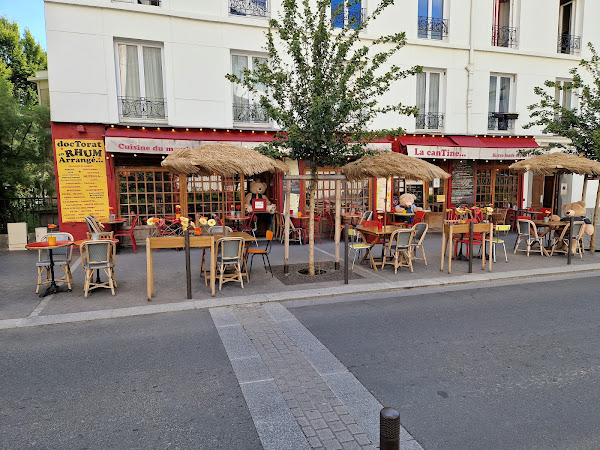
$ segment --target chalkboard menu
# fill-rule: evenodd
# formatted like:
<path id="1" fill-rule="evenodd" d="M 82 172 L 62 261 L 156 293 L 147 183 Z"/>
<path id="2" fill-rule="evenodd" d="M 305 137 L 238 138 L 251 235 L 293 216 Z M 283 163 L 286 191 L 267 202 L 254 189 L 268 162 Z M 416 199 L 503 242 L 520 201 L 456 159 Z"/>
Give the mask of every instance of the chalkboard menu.
<path id="1" fill-rule="evenodd" d="M 468 161 L 460 162 L 454 160 L 452 169 L 451 192 L 451 203 L 457 206 L 461 204 L 472 204 L 474 199 L 474 188 L 473 190 L 474 172 L 472 162 Z"/>
<path id="2" fill-rule="evenodd" d="M 406 189 L 406 193 L 414 194 L 416 198 L 414 204 L 422 207 L 424 205 L 423 200 L 423 185 L 422 183 L 418 184 L 408 184 L 407 182 Z"/>

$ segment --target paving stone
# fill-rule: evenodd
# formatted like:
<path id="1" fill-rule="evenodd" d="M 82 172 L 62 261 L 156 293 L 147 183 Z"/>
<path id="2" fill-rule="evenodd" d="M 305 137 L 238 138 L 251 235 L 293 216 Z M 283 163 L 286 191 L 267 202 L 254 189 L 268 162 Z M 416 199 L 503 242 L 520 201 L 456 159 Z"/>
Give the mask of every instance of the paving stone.
<path id="1" fill-rule="evenodd" d="M 354 435 L 354 439 L 361 445 L 367 445 L 371 443 L 371 442 L 367 436 L 366 434 L 356 434 L 358 435 Z"/>
<path id="2" fill-rule="evenodd" d="M 346 442 L 353 441 L 354 439 L 353 435 L 348 431 L 347 430 L 343 430 L 335 433 L 336 438 L 341 442 Z"/>
<path id="3" fill-rule="evenodd" d="M 342 443 L 342 449 L 345 450 L 361 450 L 364 448 L 358 444 L 358 443 L 354 441 L 351 441 L 349 442 Z"/>
<path id="4" fill-rule="evenodd" d="M 315 431 L 312 427 L 308 426 L 302 426 L 301 428 L 304 433 L 306 437 L 311 437 L 316 436 L 316 432 Z"/>
<path id="5" fill-rule="evenodd" d="M 349 431 L 353 434 L 359 434 L 364 432 L 360 426 L 354 423 L 355 424 L 348 424 L 347 427 Z"/>
<path id="6" fill-rule="evenodd" d="M 322 447 L 321 441 L 315 436 L 316 437 L 311 437 L 307 439 L 309 444 L 312 448 L 317 448 Z"/>
<path id="7" fill-rule="evenodd" d="M 316 430 L 327 428 L 328 425 L 327 424 L 323 419 L 316 419 L 310 421 L 311 426 Z"/>
<path id="8" fill-rule="evenodd" d="M 327 412 L 323 414 L 323 418 L 328 422 L 331 422 L 339 420 L 339 417 L 335 412 L 331 411 L 332 412 Z"/>
<path id="9" fill-rule="evenodd" d="M 329 440 L 323 441 L 323 444 L 326 450 L 342 450 L 343 448 L 340 442 L 334 439 Z"/>
<path id="10" fill-rule="evenodd" d="M 354 423 L 356 423 L 355 419 L 351 416 L 348 414 L 344 414 L 346 415 L 340 415 L 339 417 L 342 422 L 347 425 Z"/>
<path id="11" fill-rule="evenodd" d="M 306 427 L 310 426 L 309 420 L 305 417 L 300 417 L 296 419 L 298 423 L 301 427 Z"/>
<path id="12" fill-rule="evenodd" d="M 321 415 L 319 411 L 317 410 L 310 410 L 305 412 L 306 417 L 310 420 L 316 419 L 320 419 L 321 417 Z"/>
<path id="13" fill-rule="evenodd" d="M 333 410 L 330 404 L 326 403 L 321 403 L 317 405 L 317 409 L 322 413 L 328 413 L 332 411 L 334 411 Z M 328 420 L 326 417 L 325 420 Z"/>
<path id="14" fill-rule="evenodd" d="M 316 429 L 317 436 L 323 441 L 336 438 L 332 431 L 328 428 L 323 428 L 321 429 Z"/>
<path id="15" fill-rule="evenodd" d="M 347 428 L 342 422 L 338 420 L 339 421 L 335 421 L 328 424 L 330 429 L 335 432 L 336 432 L 348 429 Z"/>

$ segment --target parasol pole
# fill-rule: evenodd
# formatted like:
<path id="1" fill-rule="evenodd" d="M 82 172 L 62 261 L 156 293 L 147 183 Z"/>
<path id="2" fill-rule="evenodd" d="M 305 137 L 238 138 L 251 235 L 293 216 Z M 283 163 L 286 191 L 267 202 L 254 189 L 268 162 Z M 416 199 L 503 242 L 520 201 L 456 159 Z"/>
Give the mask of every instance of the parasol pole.
<path id="1" fill-rule="evenodd" d="M 588 178 L 587 174 L 584 174 L 584 179 L 582 193 L 582 198 L 581 200 L 585 202 L 586 198 L 587 190 L 587 186 Z"/>
<path id="2" fill-rule="evenodd" d="M 552 210 L 552 214 L 556 214 L 555 207 L 555 203 L 557 207 L 557 197 L 556 199 L 557 193 L 557 174 L 558 173 L 554 172 L 553 183 L 553 193 L 551 209 Z"/>
<path id="3" fill-rule="evenodd" d="M 385 191 L 384 210 L 384 225 L 387 226 L 387 209 L 388 191 L 388 178 L 386 177 Z"/>

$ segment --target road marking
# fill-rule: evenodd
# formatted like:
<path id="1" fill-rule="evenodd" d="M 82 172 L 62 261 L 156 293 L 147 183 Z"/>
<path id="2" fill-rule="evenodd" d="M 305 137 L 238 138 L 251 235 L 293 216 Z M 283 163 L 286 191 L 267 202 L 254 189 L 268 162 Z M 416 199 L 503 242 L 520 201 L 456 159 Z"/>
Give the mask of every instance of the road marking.
<path id="1" fill-rule="evenodd" d="M 28 317 L 34 317 L 39 316 L 39 315 L 53 298 L 55 294 L 51 294 L 43 298 L 35 309 L 32 311 Z M 75 271 L 81 263 L 81 257 L 79 257 L 71 267 L 71 273 Z"/>

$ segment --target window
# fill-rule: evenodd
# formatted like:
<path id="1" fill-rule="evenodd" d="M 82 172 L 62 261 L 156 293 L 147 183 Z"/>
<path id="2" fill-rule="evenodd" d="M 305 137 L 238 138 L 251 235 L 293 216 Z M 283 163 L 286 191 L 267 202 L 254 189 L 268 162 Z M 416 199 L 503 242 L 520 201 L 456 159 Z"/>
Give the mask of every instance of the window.
<path id="1" fill-rule="evenodd" d="M 369 179 L 354 181 L 341 181 L 341 204 L 342 212 L 347 212 L 353 207 L 358 211 L 363 212 L 371 210 L 369 201 L 370 187 Z M 323 214 L 328 210 L 333 217 L 335 215 L 331 211 L 335 206 L 335 180 L 319 180 L 317 186 L 315 211 Z M 332 168 L 318 168 L 317 175 L 339 175 L 339 170 Z M 303 184 L 305 191 L 305 211 L 308 211 L 310 198 L 309 193 L 309 182 L 304 180 Z M 304 174 L 311 175 L 310 169 L 306 169 Z"/>
<path id="2" fill-rule="evenodd" d="M 347 4 L 345 0 L 331 0 L 331 18 L 334 28 L 342 28 L 349 23 L 351 28 L 355 28 L 364 19 L 366 12 L 366 8 L 362 8 L 365 2 L 360 0 L 352 0 L 350 5 Z"/>
<path id="3" fill-rule="evenodd" d="M 441 94 L 443 77 L 444 73 L 435 71 L 425 71 L 417 75 L 417 85 L 416 102 L 419 109 L 419 113 L 416 118 L 416 129 L 442 129 L 444 124 L 444 116 L 441 102 L 442 98 Z"/>
<path id="4" fill-rule="evenodd" d="M 492 162 L 486 163 L 478 162 L 476 169 L 476 177 L 475 204 L 479 206 L 486 206 L 491 205 L 495 208 L 508 208 L 518 203 L 519 183 L 519 175 L 509 169 L 507 165 L 500 162 Z"/>
<path id="5" fill-rule="evenodd" d="M 581 47 L 581 38 L 575 34 L 575 0 L 560 0 L 559 7 L 558 52 L 568 54 L 578 54 Z"/>
<path id="6" fill-rule="evenodd" d="M 269 5 L 267 0 L 229 0 L 229 11 L 230 15 L 244 16 L 265 17 L 269 17 Z"/>
<path id="7" fill-rule="evenodd" d="M 571 80 L 557 79 L 555 86 L 555 99 L 563 108 L 571 110 L 575 107 L 575 100 L 573 91 L 567 86 L 573 81 Z"/>
<path id="8" fill-rule="evenodd" d="M 235 211 L 241 211 L 244 207 L 244 179 L 243 175 L 237 175 L 233 177 L 223 177 L 216 175 L 209 176 L 193 175 L 187 176 L 187 189 L 188 215 L 193 218 L 197 215 L 209 217 L 214 213 L 222 217 L 224 212 Z"/>
<path id="9" fill-rule="evenodd" d="M 492 45 L 502 47 L 515 47 L 517 42 L 517 29 L 514 25 L 517 23 L 516 16 L 516 9 L 515 0 L 493 0 L 494 14 L 494 23 L 492 29 Z"/>
<path id="10" fill-rule="evenodd" d="M 514 78 L 510 75 L 491 75 L 489 85 L 488 130 L 496 130 L 505 131 L 514 127 L 514 121 L 517 117 L 517 114 L 511 113 L 510 110 L 512 106 L 511 95 L 511 86 Z"/>
<path id="11" fill-rule="evenodd" d="M 259 104 L 260 94 L 266 93 L 266 87 L 262 86 L 257 86 L 258 93 L 249 92 L 246 88 L 237 84 L 233 84 L 233 121 L 236 122 L 260 124 L 268 124 L 269 122 L 264 111 Z M 257 66 L 266 62 L 268 58 L 254 56 L 242 55 L 232 55 L 232 73 L 241 79 L 244 79 L 244 71 L 247 69 L 251 71 Z"/>
<path id="12" fill-rule="evenodd" d="M 426 39 L 435 39 L 440 40 L 448 35 L 448 28 L 447 21 L 444 17 L 444 0 L 418 0 L 418 37 Z"/>
<path id="13" fill-rule="evenodd" d="M 149 44 L 117 43 L 118 96 L 120 119 L 125 120 L 155 120 L 164 121 L 166 117 L 166 102 L 164 90 L 162 47 Z"/>
<path id="14" fill-rule="evenodd" d="M 115 2 L 119 2 L 130 3 L 147 5 L 154 6 L 161 6 L 161 0 L 112 0 Z"/>
<path id="15" fill-rule="evenodd" d="M 163 169 L 154 168 L 150 169 L 121 167 L 116 169 L 118 184 L 119 213 L 121 217 L 129 215 L 131 211 L 140 215 L 140 218 L 146 219 L 153 216 L 158 216 L 162 218 L 169 215 L 175 215 L 175 205 L 180 203 L 178 177 Z"/>

